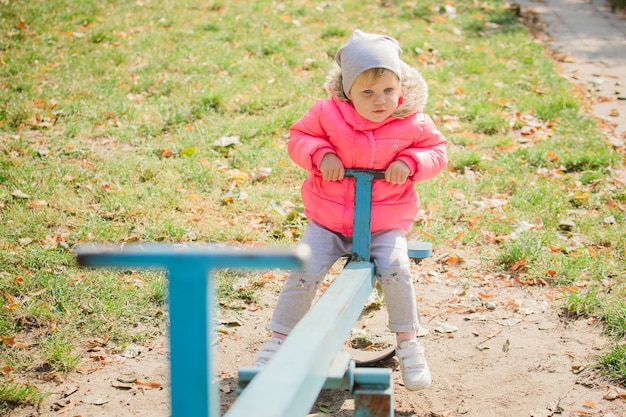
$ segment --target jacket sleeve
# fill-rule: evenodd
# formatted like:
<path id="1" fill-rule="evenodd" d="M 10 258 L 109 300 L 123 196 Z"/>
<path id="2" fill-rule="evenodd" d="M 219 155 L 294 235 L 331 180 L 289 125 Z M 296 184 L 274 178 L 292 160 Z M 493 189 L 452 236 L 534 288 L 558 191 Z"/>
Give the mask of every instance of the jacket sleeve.
<path id="1" fill-rule="evenodd" d="M 420 132 L 415 138 L 411 147 L 404 150 L 399 154 L 397 159 L 403 161 L 410 167 L 415 167 L 415 170 L 411 172 L 410 180 L 417 182 L 425 181 L 431 179 L 444 169 L 448 162 L 446 146 L 447 142 L 444 136 L 439 132 L 431 118 L 424 114 L 420 113 L 416 117 L 415 123 L 418 124 L 418 132 Z"/>
<path id="2" fill-rule="evenodd" d="M 290 138 L 288 142 L 288 152 L 292 160 L 301 167 L 309 171 L 318 171 L 323 156 L 328 153 L 336 153 L 321 122 L 321 115 L 324 109 L 325 100 L 319 100 L 309 109 L 301 119 L 294 123 L 290 129 Z"/>

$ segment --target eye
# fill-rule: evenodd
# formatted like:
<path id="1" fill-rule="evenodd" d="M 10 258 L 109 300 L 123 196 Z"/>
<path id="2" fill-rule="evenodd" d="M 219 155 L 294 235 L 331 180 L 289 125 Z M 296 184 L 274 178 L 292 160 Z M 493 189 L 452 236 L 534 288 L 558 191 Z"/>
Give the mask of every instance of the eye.
<path id="1" fill-rule="evenodd" d="M 386 88 L 385 91 L 386 94 L 390 94 L 394 92 L 395 90 L 395 88 Z"/>
<path id="2" fill-rule="evenodd" d="M 369 90 L 364 90 L 363 93 L 365 95 L 369 95 L 373 93 L 373 91 L 368 89 Z"/>

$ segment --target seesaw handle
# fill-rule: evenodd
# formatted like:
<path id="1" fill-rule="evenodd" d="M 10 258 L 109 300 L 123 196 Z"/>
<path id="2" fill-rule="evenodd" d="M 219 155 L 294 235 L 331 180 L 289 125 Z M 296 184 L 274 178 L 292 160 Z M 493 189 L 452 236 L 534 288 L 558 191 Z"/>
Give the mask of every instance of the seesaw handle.
<path id="1" fill-rule="evenodd" d="M 384 179 L 385 175 L 385 170 L 363 169 L 346 169 L 345 172 L 345 176 L 351 177 L 355 177 L 363 174 L 367 174 L 371 175 L 371 178 L 376 179 Z"/>

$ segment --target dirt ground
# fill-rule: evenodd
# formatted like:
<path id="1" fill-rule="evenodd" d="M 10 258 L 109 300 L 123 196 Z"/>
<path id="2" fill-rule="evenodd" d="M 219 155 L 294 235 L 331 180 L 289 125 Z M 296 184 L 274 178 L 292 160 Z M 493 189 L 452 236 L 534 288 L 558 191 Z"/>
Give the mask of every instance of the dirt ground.
<path id="1" fill-rule="evenodd" d="M 526 417 L 575 416 L 626 417 L 626 398 L 606 399 L 612 393 L 624 393 L 606 382 L 593 371 L 597 356 L 610 342 L 602 334 L 600 325 L 592 320 L 567 317 L 562 308 L 562 289 L 538 286 L 524 286 L 516 282 L 515 277 L 503 274 L 491 274 L 462 279 L 462 271 L 478 270 L 478 265 L 450 249 L 439 248 L 433 256 L 413 268 L 420 303 L 422 323 L 429 333 L 419 339 L 426 347 L 433 378 L 432 386 L 421 392 L 410 392 L 403 387 L 395 357 L 382 364 L 393 369 L 395 416 L 433 417 L 437 416 L 462 417 L 512 416 Z M 87 343 L 79 372 L 38 383 L 40 390 L 52 393 L 37 407 L 28 407 L 10 412 L 7 417 L 53 416 L 84 417 L 169 416 L 168 353 L 166 334 L 149 343 L 121 351 L 104 340 Z M 267 324 L 285 273 L 278 270 L 275 280 L 262 289 L 262 302 L 257 309 L 220 313 L 218 326 L 220 341 L 218 349 L 219 385 L 222 415 L 236 399 L 237 367 L 252 364 L 255 350 L 268 338 Z M 348 391 L 323 390 L 311 410 L 312 415 L 353 416 L 354 404 Z M 385 308 L 367 315 L 358 322 L 358 328 L 372 336 L 385 335 Z"/>

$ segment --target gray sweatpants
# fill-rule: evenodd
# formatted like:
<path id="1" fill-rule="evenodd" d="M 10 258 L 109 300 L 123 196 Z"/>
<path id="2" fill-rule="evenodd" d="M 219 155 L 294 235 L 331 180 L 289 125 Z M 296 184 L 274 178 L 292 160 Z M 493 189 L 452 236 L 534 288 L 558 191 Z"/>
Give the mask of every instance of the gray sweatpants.
<path id="1" fill-rule="evenodd" d="M 352 239 L 331 231 L 311 221 L 305 231 L 301 243 L 309 246 L 312 254 L 302 270 L 291 272 L 281 292 L 269 326 L 272 331 L 288 335 L 302 317 L 308 312 L 314 299 L 318 288 L 332 265 L 342 256 L 351 252 Z M 370 256 L 375 266 L 375 275 L 381 285 L 389 317 L 389 329 L 393 332 L 403 332 L 418 331 L 419 326 L 414 288 L 410 271 L 410 262 L 407 251 L 406 233 L 402 230 L 388 230 L 372 234 L 370 249 Z"/>

